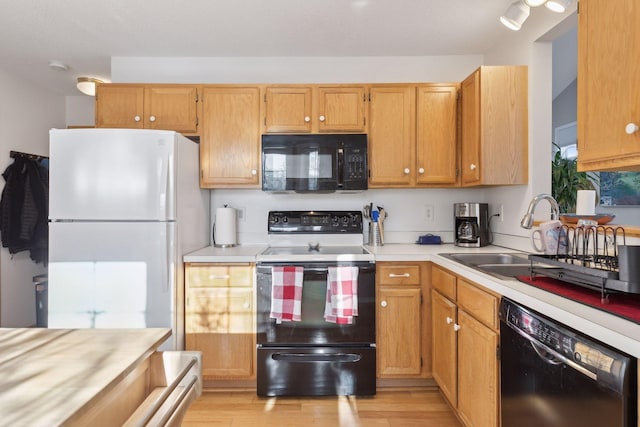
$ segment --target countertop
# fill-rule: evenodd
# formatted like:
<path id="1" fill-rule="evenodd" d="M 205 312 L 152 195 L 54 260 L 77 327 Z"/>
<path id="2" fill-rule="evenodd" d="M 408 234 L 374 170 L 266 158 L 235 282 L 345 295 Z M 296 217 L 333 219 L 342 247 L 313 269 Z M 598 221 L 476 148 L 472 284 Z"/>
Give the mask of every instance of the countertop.
<path id="1" fill-rule="evenodd" d="M 84 413 L 170 336 L 170 329 L 81 329 L 77 330 L 33 328 L 1 328 L 0 333 L 0 417 L 2 425 L 47 426 L 56 426 L 69 423 Z"/>
<path id="2" fill-rule="evenodd" d="M 183 256 L 183 262 L 203 262 L 208 263 L 239 262 L 256 262 L 256 256 L 266 249 L 267 245 L 254 244 L 256 245 L 240 245 L 231 247 L 221 248 L 212 246 L 208 246 Z"/>
<path id="3" fill-rule="evenodd" d="M 516 250 L 491 245 L 480 248 L 461 248 L 452 244 L 430 245 L 404 244 L 388 244 L 383 246 L 365 246 L 375 257 L 376 262 L 430 261 L 510 299 L 526 306 L 635 357 L 640 357 L 640 325 L 621 318 L 553 294 L 515 280 L 502 280 L 438 255 L 442 253 L 461 252 L 521 252 Z M 217 256 L 216 248 L 206 248 L 183 257 L 185 262 L 235 262 L 255 262 L 255 255 L 259 254 L 266 246 L 253 245 L 234 248 Z M 238 250 L 238 258 L 233 258 L 232 249 Z"/>

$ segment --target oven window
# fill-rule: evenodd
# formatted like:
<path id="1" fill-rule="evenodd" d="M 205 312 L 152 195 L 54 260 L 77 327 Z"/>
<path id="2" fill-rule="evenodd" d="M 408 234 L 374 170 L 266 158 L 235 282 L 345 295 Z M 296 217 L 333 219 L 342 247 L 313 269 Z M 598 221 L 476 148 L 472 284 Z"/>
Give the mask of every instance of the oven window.
<path id="1" fill-rule="evenodd" d="M 361 271 L 358 278 L 358 314 L 351 325 L 337 324 L 325 321 L 324 316 L 326 297 L 327 277 L 325 273 L 304 272 L 301 313 L 302 320 L 298 322 L 284 322 L 277 324 L 270 317 L 271 274 L 265 273 L 258 273 L 258 343 L 265 344 L 318 344 L 341 343 L 366 343 L 375 342 L 375 274 Z"/>

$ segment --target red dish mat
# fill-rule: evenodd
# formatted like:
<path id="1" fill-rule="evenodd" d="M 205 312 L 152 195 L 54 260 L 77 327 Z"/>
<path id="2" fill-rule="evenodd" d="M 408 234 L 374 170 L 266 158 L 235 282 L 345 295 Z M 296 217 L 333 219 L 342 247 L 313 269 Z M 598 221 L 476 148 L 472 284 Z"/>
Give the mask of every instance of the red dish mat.
<path id="1" fill-rule="evenodd" d="M 602 303 L 600 292 L 548 277 L 538 276 L 532 279 L 528 276 L 519 276 L 516 278 L 520 281 L 574 301 L 582 303 L 592 307 L 640 324 L 640 295 L 630 294 L 613 293 L 609 294 L 607 303 Z"/>

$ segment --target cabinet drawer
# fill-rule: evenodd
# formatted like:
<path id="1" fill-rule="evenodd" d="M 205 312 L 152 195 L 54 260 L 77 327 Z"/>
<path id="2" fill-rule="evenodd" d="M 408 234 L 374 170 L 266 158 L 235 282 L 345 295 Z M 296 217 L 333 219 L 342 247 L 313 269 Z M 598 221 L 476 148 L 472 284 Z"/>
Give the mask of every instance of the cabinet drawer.
<path id="1" fill-rule="evenodd" d="M 456 276 L 435 266 L 432 269 L 432 287 L 437 290 L 444 295 L 454 301 L 456 300 Z"/>
<path id="2" fill-rule="evenodd" d="M 381 284 L 390 285 L 420 285 L 420 265 L 378 265 L 377 272 L 379 278 L 378 282 Z"/>
<path id="3" fill-rule="evenodd" d="M 252 287 L 253 270 L 250 265 L 243 266 L 239 265 L 230 266 L 228 265 L 192 265 L 187 266 L 187 284 L 189 288 L 206 287 Z"/>
<path id="4" fill-rule="evenodd" d="M 493 329 L 498 329 L 497 316 L 498 298 L 480 289 L 476 286 L 460 278 L 458 285 L 458 306 L 477 319 Z"/>

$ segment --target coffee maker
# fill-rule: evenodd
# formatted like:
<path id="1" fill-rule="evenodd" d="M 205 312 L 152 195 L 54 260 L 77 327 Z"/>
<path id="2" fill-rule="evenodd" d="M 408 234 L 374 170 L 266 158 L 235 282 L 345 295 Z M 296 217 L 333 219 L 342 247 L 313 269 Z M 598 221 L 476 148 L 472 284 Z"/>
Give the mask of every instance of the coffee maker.
<path id="1" fill-rule="evenodd" d="M 464 247 L 481 247 L 490 244 L 490 237 L 488 207 L 488 203 L 454 203 L 454 210 L 455 238 L 454 245 Z"/>

